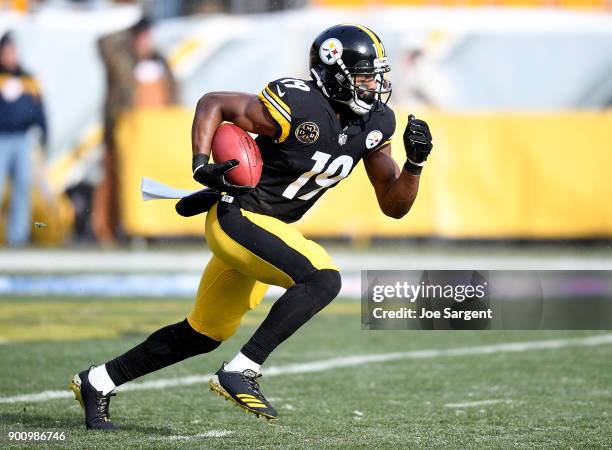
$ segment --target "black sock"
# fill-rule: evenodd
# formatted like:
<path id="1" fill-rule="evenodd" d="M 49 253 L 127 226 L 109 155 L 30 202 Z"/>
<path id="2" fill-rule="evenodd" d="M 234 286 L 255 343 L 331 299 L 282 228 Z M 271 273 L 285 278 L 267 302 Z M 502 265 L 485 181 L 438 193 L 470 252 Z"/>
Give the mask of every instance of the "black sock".
<path id="1" fill-rule="evenodd" d="M 196 355 L 209 352 L 217 348 L 222 343 L 192 329 L 186 318 L 184 321 L 159 329 L 151 335 L 143 342 L 122 355 L 107 362 L 106 367 L 108 373 L 113 382 L 118 386 L 126 382 L 155 371 Z"/>
<path id="2" fill-rule="evenodd" d="M 338 270 L 324 269 L 312 273 L 290 288 L 275 302 L 266 318 L 249 341 L 243 347 L 241 351 L 245 356 L 258 364 L 262 364 L 272 351 L 318 312 L 326 306 L 338 295 L 341 285 L 341 279 Z"/>

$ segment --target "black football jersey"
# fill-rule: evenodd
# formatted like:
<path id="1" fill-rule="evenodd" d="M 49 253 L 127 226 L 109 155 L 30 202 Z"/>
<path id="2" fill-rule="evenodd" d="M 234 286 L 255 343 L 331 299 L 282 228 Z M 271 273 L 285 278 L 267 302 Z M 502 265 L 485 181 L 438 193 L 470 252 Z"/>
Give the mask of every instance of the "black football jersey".
<path id="1" fill-rule="evenodd" d="M 395 119 L 393 111 L 385 105 L 363 116 L 357 116 L 343 127 L 330 103 L 312 81 L 290 78 L 283 78 L 269 83 L 258 96 L 276 121 L 277 131 L 275 137 L 259 136 L 256 140 L 262 155 L 263 165 L 261 180 L 254 191 L 240 195 L 236 200 L 242 209 L 271 216 L 288 223 L 299 220 L 326 191 L 348 176 L 363 157 L 389 143 L 395 129 Z"/>

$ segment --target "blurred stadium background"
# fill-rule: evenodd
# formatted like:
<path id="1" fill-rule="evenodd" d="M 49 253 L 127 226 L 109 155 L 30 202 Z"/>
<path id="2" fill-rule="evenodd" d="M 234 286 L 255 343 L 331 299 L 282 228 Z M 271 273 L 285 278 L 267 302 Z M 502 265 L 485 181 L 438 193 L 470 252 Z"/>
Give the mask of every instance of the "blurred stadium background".
<path id="1" fill-rule="evenodd" d="M 203 240 L 204 217 L 180 218 L 170 201 L 142 202 L 140 191 L 141 178 L 148 177 L 182 189 L 198 189 L 190 174 L 190 126 L 197 98 L 211 90 L 235 90 L 256 93 L 269 81 L 286 75 L 307 77 L 307 55 L 312 38 L 323 28 L 339 22 L 361 22 L 377 32 L 389 51 L 394 89 L 390 102 L 399 120 L 393 149 L 398 163 L 405 159 L 400 137 L 409 112 L 428 120 L 434 136 L 434 151 L 423 174 L 419 196 L 410 214 L 398 222 L 380 214 L 363 168 L 324 197 L 297 225 L 308 236 L 323 242 L 344 272 L 342 298 L 306 335 L 280 352 L 274 364 L 332 357 L 339 354 L 429 348 L 537 338 L 532 334 L 413 334 L 409 345 L 404 335 L 359 331 L 359 270 L 370 269 L 612 269 L 612 182 L 612 1 L 606 0 L 151 0 L 134 1 L 0 0 L 0 34 L 11 29 L 23 64 L 40 82 L 50 133 L 47 149 L 36 151 L 31 245 L 0 248 L 0 352 L 8 363 L 0 369 L 6 423 L 14 427 L 80 427 L 75 410 L 57 414 L 54 394 L 21 413 L 21 395 L 64 388 L 64 377 L 94 358 L 103 362 L 159 326 L 185 316 L 209 253 Z M 513 426 L 504 434 L 468 411 L 462 423 L 489 434 L 498 446 L 518 445 L 565 446 L 574 432 L 576 446 L 609 446 L 609 420 L 610 378 L 603 375 L 610 362 L 610 350 L 570 349 L 545 358 L 504 355 L 473 366 L 480 373 L 492 373 L 496 384 L 510 388 L 496 417 Z M 119 239 L 111 245 L 96 242 L 90 224 L 92 193 L 103 176 L 103 110 L 106 97 L 105 69 L 96 44 L 101 37 L 130 27 L 145 15 L 152 18 L 154 43 L 167 60 L 179 85 L 179 104 L 167 107 L 139 107 L 123 113 L 116 126 Z M 415 446 L 478 446 L 484 443 L 442 424 L 457 420 L 456 408 L 438 410 L 428 401 L 448 385 L 429 385 L 419 395 L 405 391 L 402 403 L 423 402 Z M 472 367 L 457 360 L 451 365 L 433 361 L 414 377 L 417 385 L 436 372 L 466 390 L 490 389 L 486 398 L 500 394 L 484 381 L 475 382 Z M 170 426 L 158 416 L 152 426 L 197 433 L 199 426 L 182 411 Z M 555 402 L 522 400 L 528 412 L 504 402 L 524 390 L 545 392 Z M 207 359 L 203 366 L 193 362 L 163 371 L 165 377 L 212 371 L 216 362 Z M 310 445 L 366 445 L 357 432 Z M 120 411 L 144 427 L 139 412 L 159 407 L 144 398 L 135 411 Z M 320 425 L 313 417 L 292 415 L 289 404 L 284 412 L 297 428 L 303 418 L 315 429 Z M 170 445 L 165 441 L 148 441 L 146 427 L 135 431 L 141 446 Z M 249 317 L 239 338 L 245 338 L 269 306 Z M 581 417 L 584 434 L 553 418 Z M 375 405 L 380 392 L 368 384 L 365 400 Z M 41 370 L 38 361 L 49 370 L 24 383 L 23 375 Z M 586 405 L 563 396 L 572 386 Z M 367 379 L 382 379 L 376 367 L 363 370 Z M 327 428 L 330 436 L 346 424 L 332 420 Z M 533 417 L 542 427 L 530 434 L 524 431 Z M 322 340 L 316 352 L 306 344 L 306 339 Z M 295 445 L 289 432 L 276 445 Z M 360 417 L 357 404 L 347 412 L 350 420 Z M 376 406 L 394 411 L 402 418 L 400 405 Z M 165 397 L 162 401 L 189 402 L 187 397 Z M 392 429 L 386 442 L 402 444 Z M 259 433 L 254 442 L 264 446 L 268 437 Z M 319 405 L 306 403 L 297 409 L 315 410 Z M 0 226 L 5 227 L 7 193 Z M 231 413 L 220 417 L 235 427 Z M 460 402 L 447 391 L 445 401 Z M 407 421 L 392 425 L 403 431 Z M 427 429 L 436 420 L 442 428 Z"/>

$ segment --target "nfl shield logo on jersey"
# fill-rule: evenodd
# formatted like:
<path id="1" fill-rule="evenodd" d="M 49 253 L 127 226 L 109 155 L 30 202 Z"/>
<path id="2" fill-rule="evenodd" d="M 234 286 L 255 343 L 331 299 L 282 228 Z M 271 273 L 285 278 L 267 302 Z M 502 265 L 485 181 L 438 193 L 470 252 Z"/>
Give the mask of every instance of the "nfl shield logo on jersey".
<path id="1" fill-rule="evenodd" d="M 366 147 L 367 149 L 371 149 L 375 147 L 381 142 L 383 137 L 382 132 L 378 130 L 375 130 L 370 132 L 367 136 L 366 141 Z"/>
<path id="2" fill-rule="evenodd" d="M 338 144 L 341 146 L 345 145 L 347 141 L 348 135 L 344 133 L 341 133 L 339 136 L 338 140 Z"/>

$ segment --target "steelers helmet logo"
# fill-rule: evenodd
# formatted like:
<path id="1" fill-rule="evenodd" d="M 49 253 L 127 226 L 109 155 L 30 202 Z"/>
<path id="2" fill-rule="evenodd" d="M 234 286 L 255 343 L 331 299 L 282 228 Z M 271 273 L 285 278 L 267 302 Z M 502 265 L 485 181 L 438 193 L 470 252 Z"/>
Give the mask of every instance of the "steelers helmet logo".
<path id="1" fill-rule="evenodd" d="M 381 142 L 383 137 L 382 133 L 379 130 L 375 130 L 370 132 L 367 136 L 366 141 L 366 147 L 367 149 L 371 149 L 375 147 Z"/>
<path id="2" fill-rule="evenodd" d="M 337 38 L 331 38 L 324 41 L 321 45 L 319 50 L 319 54 L 321 59 L 325 64 L 332 65 L 336 63 L 342 56 L 343 48 L 342 44 Z"/>
<path id="3" fill-rule="evenodd" d="M 304 122 L 297 127 L 295 131 L 295 135 L 298 140 L 299 141 L 305 144 L 309 144 L 314 143 L 318 139 L 319 135 L 319 129 L 316 123 L 312 122 Z"/>

